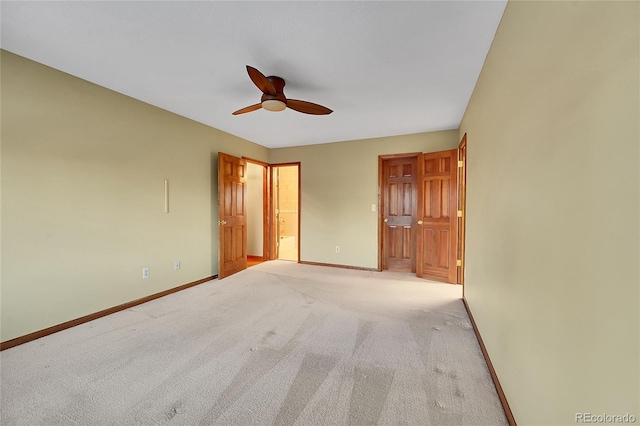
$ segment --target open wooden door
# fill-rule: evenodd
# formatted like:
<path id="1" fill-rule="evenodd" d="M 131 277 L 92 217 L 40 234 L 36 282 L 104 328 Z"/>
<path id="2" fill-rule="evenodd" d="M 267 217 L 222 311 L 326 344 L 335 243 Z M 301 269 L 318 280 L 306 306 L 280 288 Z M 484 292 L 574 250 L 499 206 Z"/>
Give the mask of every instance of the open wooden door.
<path id="1" fill-rule="evenodd" d="M 458 149 L 439 152 L 420 154 L 418 160 L 418 231 L 416 247 L 417 255 L 416 273 L 418 277 L 451 283 L 457 283 L 457 269 L 456 265 L 457 251 L 457 203 Z"/>
<path id="2" fill-rule="evenodd" d="M 245 160 L 222 153 L 218 153 L 218 178 L 219 234 L 219 270 L 218 275 L 221 279 L 247 268 L 247 228 L 246 205 L 246 167 Z"/>

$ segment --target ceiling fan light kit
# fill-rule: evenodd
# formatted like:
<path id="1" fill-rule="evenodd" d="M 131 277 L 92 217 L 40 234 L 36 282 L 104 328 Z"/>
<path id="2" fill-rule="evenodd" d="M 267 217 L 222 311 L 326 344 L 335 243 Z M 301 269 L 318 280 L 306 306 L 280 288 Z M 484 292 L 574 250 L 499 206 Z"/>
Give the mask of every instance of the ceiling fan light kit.
<path id="1" fill-rule="evenodd" d="M 327 115 L 333 112 L 332 110 L 323 106 L 309 102 L 300 100 L 287 99 L 283 93 L 283 89 L 285 85 L 284 79 L 276 76 L 265 77 L 261 72 L 247 64 L 247 71 L 252 81 L 262 92 L 261 103 L 252 105 L 233 112 L 233 116 L 246 113 L 262 108 L 269 111 L 276 112 L 281 111 L 288 107 L 296 111 L 313 115 Z"/>
<path id="2" fill-rule="evenodd" d="M 279 100 L 264 100 L 261 104 L 263 109 L 268 110 L 266 111 L 277 112 L 282 111 L 286 108 L 286 104 L 283 102 Z"/>

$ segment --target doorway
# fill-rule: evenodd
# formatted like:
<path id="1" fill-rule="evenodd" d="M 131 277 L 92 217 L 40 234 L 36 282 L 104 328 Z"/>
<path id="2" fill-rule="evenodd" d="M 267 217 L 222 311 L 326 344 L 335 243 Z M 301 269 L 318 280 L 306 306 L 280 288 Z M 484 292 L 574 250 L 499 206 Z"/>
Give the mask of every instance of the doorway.
<path id="1" fill-rule="evenodd" d="M 291 163 L 272 165 L 272 180 L 273 184 L 272 195 L 274 248 L 274 259 L 294 261 L 298 262 L 300 258 L 300 163 Z"/>
<path id="2" fill-rule="evenodd" d="M 240 158 L 218 152 L 218 223 L 219 228 L 218 261 L 219 268 L 218 275 L 221 279 L 254 265 L 268 260 L 279 259 L 299 262 L 300 256 L 300 163 L 270 164 L 246 157 Z"/>
<path id="3" fill-rule="evenodd" d="M 462 216 L 462 211 L 458 211 L 458 149 L 428 153 L 414 153 L 379 156 L 379 197 L 380 202 L 379 233 L 379 254 L 378 269 L 399 272 L 411 272 L 422 278 L 451 283 L 458 283 L 458 277 L 459 220 Z"/>

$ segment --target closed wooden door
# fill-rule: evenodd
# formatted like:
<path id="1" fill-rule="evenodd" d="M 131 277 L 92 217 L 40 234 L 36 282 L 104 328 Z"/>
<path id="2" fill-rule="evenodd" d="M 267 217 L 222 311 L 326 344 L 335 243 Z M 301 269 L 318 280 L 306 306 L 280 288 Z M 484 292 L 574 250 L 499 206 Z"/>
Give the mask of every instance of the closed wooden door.
<path id="1" fill-rule="evenodd" d="M 456 284 L 457 278 L 456 258 L 457 254 L 457 181 L 458 171 L 457 167 L 458 149 L 453 150 L 421 154 L 418 159 L 418 173 L 420 177 L 418 184 L 418 208 L 417 259 L 416 272 L 419 277 Z"/>
<path id="2" fill-rule="evenodd" d="M 218 225 L 219 229 L 219 270 L 218 274 L 220 279 L 247 268 L 247 225 L 246 202 L 246 165 L 245 160 L 222 153 L 218 153 L 218 195 L 219 217 Z"/>
<path id="3" fill-rule="evenodd" d="M 416 230 L 415 226 L 417 210 L 417 180 L 418 165 L 417 156 L 410 157 L 386 159 L 382 159 L 382 192 L 383 196 L 382 203 L 383 214 L 382 233 L 382 269 L 386 270 L 404 272 L 416 272 L 415 244 L 416 238 Z"/>

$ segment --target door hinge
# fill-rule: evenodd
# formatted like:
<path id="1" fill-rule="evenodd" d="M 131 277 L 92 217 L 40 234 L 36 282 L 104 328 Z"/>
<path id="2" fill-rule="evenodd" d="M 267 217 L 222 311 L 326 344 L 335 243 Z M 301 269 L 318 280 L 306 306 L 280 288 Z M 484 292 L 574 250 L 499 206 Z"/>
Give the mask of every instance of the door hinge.
<path id="1" fill-rule="evenodd" d="M 462 267 L 462 262 L 461 260 L 457 260 L 456 262 L 456 266 L 460 267 L 461 265 Z"/>
<path id="2" fill-rule="evenodd" d="M 458 160 L 458 168 L 463 168 L 464 166 L 464 161 L 460 160 L 459 162 Z"/>
<path id="3" fill-rule="evenodd" d="M 462 210 L 458 210 L 457 213 L 457 217 L 461 217 L 459 218 L 463 217 L 463 213 Z"/>

